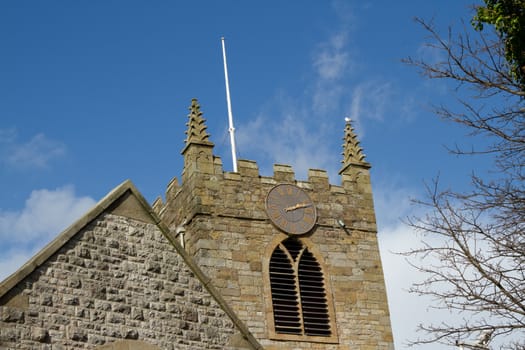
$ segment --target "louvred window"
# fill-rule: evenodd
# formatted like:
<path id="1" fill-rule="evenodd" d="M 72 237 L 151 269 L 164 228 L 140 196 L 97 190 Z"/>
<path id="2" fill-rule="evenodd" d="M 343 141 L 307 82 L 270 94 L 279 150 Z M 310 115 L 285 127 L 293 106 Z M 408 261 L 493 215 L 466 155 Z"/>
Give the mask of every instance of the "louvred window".
<path id="1" fill-rule="evenodd" d="M 271 257 L 269 269 L 275 331 L 276 333 L 303 336 L 313 336 L 330 337 L 332 334 L 331 330 L 324 276 L 320 265 L 312 253 L 298 240 L 294 238 L 288 238 L 276 247 Z"/>

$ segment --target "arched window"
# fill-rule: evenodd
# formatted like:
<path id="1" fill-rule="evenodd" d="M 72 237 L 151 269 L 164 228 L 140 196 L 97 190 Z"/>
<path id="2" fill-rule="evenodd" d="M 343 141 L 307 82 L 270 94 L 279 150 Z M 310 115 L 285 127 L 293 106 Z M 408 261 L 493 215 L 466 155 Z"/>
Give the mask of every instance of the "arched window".
<path id="1" fill-rule="evenodd" d="M 279 244 L 272 253 L 269 264 L 269 272 L 273 313 L 273 321 L 276 334 L 285 334 L 306 337 L 330 337 L 334 334 L 331 325 L 329 308 L 324 276 L 321 266 L 315 257 L 299 239 L 289 238 Z"/>

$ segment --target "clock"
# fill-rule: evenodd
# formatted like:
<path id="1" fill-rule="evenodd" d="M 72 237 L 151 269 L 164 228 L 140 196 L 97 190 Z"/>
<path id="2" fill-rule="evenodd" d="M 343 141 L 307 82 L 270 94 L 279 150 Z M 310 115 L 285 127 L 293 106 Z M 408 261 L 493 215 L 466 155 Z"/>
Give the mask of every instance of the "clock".
<path id="1" fill-rule="evenodd" d="M 280 184 L 272 188 L 268 193 L 266 199 L 266 211 L 269 218 L 274 225 L 281 230 L 290 234 L 298 235 L 306 233 L 312 229 L 316 223 L 317 215 L 316 208 L 313 202 L 304 190 L 290 184 Z"/>

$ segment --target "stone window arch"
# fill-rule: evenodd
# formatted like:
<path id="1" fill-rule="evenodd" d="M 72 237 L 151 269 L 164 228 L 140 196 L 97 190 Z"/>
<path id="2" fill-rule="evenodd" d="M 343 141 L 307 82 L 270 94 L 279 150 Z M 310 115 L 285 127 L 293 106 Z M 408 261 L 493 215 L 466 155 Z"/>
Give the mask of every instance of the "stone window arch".
<path id="1" fill-rule="evenodd" d="M 270 253 L 266 270 L 269 284 L 269 295 L 271 302 L 267 304 L 271 310 L 268 320 L 270 327 L 270 337 L 277 339 L 282 339 L 323 342 L 337 342 L 333 305 L 322 263 L 316 256 L 313 249 L 307 245 L 304 241 L 294 237 L 289 237 L 279 242 Z"/>

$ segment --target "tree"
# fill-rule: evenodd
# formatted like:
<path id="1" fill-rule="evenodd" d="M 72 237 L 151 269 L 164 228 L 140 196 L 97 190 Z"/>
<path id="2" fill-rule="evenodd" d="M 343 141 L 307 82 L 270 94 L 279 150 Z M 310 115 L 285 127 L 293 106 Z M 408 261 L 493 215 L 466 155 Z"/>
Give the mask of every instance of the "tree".
<path id="1" fill-rule="evenodd" d="M 474 139 L 482 140 L 480 148 L 465 149 L 456 145 L 449 150 L 455 155 L 489 157 L 494 162 L 490 174 L 474 172 L 471 178 L 471 187 L 466 191 L 442 189 L 438 179 L 427 187 L 427 197 L 414 203 L 425 209 L 426 215 L 407 219 L 408 224 L 423 234 L 424 246 L 406 252 L 417 269 L 425 273 L 425 280 L 413 286 L 412 292 L 433 297 L 436 307 L 460 312 L 464 320 L 456 324 L 446 319 L 436 324 L 421 325 L 426 337 L 413 342 L 420 344 L 434 342 L 452 345 L 482 335 L 491 334 L 493 340 L 503 348 L 525 349 L 525 102 L 524 77 L 514 68 L 523 66 L 523 50 L 525 21 L 522 8 L 518 8 L 516 18 L 513 11 L 524 1 L 485 0 L 486 8 L 479 7 L 473 21 L 478 31 L 473 31 L 466 27 L 457 35 L 450 29 L 445 39 L 428 22 L 417 20 L 430 35 L 430 47 L 442 53 L 445 59 L 437 62 L 411 58 L 403 61 L 418 68 L 422 74 L 431 79 L 443 79 L 456 83 L 456 95 L 460 108 L 443 105 L 436 107 L 436 113 L 446 121 L 462 125 Z M 522 40 L 517 46 L 514 42 L 514 28 L 518 28 Z M 497 18 L 505 12 L 504 24 Z M 494 24 L 491 28 L 480 24 Z"/>
<path id="2" fill-rule="evenodd" d="M 505 57 L 510 66 L 509 71 L 514 78 L 521 83 L 522 87 L 525 87 L 525 0 L 485 0 L 485 6 L 481 6 L 477 7 L 476 14 L 473 19 L 472 23 L 477 30 L 483 30 L 485 24 L 492 25 L 496 30 L 505 47 Z"/>

